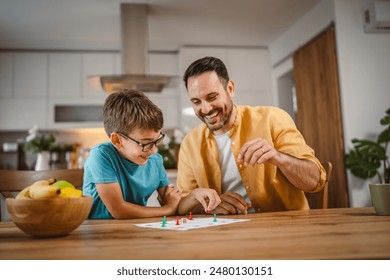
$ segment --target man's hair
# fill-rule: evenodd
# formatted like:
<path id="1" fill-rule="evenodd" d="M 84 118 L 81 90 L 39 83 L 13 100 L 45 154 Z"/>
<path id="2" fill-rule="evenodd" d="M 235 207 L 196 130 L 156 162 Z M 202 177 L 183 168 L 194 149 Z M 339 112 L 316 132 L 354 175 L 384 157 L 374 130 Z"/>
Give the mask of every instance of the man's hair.
<path id="1" fill-rule="evenodd" d="M 128 134 L 137 129 L 148 129 L 157 131 L 162 129 L 163 125 L 163 114 L 159 107 L 154 104 L 143 92 L 135 90 L 124 90 L 120 92 L 110 94 L 106 99 L 103 109 L 103 121 L 105 130 L 108 136 L 114 132 L 120 132 Z"/>
<path id="2" fill-rule="evenodd" d="M 224 63 L 220 59 L 213 57 L 204 57 L 193 62 L 186 70 L 183 79 L 186 88 L 188 91 L 188 79 L 191 77 L 200 75 L 207 72 L 215 71 L 220 80 L 226 90 L 229 79 L 230 80 L 227 69 Z"/>

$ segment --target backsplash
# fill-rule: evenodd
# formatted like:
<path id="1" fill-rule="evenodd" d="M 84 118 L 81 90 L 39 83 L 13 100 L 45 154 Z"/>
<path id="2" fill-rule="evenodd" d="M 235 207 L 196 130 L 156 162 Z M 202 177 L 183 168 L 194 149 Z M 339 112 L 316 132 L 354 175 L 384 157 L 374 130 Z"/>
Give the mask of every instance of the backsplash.
<path id="1" fill-rule="evenodd" d="M 56 139 L 56 146 L 70 145 L 75 148 L 72 154 L 74 163 L 72 167 L 77 168 L 77 155 L 80 149 L 88 150 L 91 147 L 97 144 L 108 140 L 107 136 L 102 128 L 82 129 L 66 130 L 46 131 L 38 131 L 42 134 L 53 134 Z M 7 152 L 3 150 L 4 143 L 18 143 L 22 146 L 28 134 L 28 131 L 2 131 L 0 134 L 0 169 L 18 169 L 18 164 L 19 166 L 18 161 L 19 153 L 11 151 Z M 25 152 L 23 161 L 27 164 L 27 169 L 34 169 L 36 158 L 36 154 L 29 152 Z"/>
<path id="2" fill-rule="evenodd" d="M 59 146 L 70 145 L 75 148 L 71 155 L 72 159 L 71 166 L 65 164 L 64 168 L 68 167 L 77 168 L 78 166 L 77 158 L 81 151 L 86 155 L 87 155 L 90 148 L 99 143 L 105 142 L 109 140 L 103 128 L 92 128 L 88 129 L 68 129 L 51 131 L 49 130 L 39 130 L 39 133 L 47 135 L 52 133 L 56 139 L 56 145 Z M 19 143 L 19 150 L 23 149 L 23 144 L 28 134 L 28 131 L 0 131 L 0 169 L 17 169 L 21 167 L 20 158 L 20 154 L 16 151 L 3 151 L 4 143 Z M 31 152 L 25 152 L 22 159 L 23 163 L 22 165 L 26 164 L 26 167 L 21 169 L 34 169 L 37 155 Z M 173 133 L 173 129 L 164 129 L 163 131 L 170 137 Z M 5 146 L 15 146 L 6 144 Z"/>

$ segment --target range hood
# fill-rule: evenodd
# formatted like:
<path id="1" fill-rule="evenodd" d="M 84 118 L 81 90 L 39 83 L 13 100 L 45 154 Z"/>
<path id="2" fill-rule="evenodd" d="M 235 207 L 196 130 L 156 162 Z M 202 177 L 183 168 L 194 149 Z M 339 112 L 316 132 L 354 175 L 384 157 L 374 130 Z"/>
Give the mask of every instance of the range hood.
<path id="1" fill-rule="evenodd" d="M 116 75 L 91 76 L 90 79 L 99 79 L 101 85 L 105 92 L 110 93 L 119 91 L 125 89 L 133 89 L 145 92 L 161 92 L 170 80 L 168 76 L 149 75 L 149 56 L 148 33 L 148 6 L 145 4 L 137 4 L 121 3 L 120 9 L 121 13 L 121 47 L 122 75 Z"/>

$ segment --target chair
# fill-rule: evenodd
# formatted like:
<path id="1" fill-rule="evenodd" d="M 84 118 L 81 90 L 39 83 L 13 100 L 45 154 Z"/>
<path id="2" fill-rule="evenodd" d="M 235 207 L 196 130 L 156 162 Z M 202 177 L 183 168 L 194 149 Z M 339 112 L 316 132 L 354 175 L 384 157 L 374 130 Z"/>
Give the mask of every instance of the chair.
<path id="1" fill-rule="evenodd" d="M 42 171 L 20 170 L 0 170 L 0 194 L 7 198 L 13 198 L 14 196 L 11 192 L 18 192 L 30 185 L 36 181 L 41 180 L 46 180 L 52 178 L 59 180 L 65 180 L 73 184 L 76 188 L 81 189 L 83 184 L 83 179 L 84 169 L 62 169 L 60 170 L 46 170 Z M 0 221 L 1 219 L 1 209 L 2 209 L 0 204 Z"/>
<path id="2" fill-rule="evenodd" d="M 331 177 L 332 171 L 332 163 L 328 161 L 327 162 L 323 162 L 321 163 L 323 166 L 326 172 L 326 178 L 325 185 L 322 191 L 315 193 L 305 193 L 307 199 L 309 203 L 310 208 L 313 209 L 324 209 L 328 208 L 328 188 L 329 181 Z"/>

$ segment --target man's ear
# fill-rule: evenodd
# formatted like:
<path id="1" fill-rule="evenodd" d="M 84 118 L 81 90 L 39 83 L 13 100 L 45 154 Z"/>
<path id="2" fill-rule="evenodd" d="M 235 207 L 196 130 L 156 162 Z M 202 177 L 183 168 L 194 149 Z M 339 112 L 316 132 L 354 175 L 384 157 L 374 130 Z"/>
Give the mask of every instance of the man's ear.
<path id="1" fill-rule="evenodd" d="M 120 148 L 122 146 L 121 141 L 121 139 L 117 133 L 111 133 L 110 138 L 111 143 L 117 148 Z"/>
<path id="2" fill-rule="evenodd" d="M 235 84 L 233 80 L 229 80 L 227 86 L 227 91 L 232 98 L 234 97 L 235 91 Z"/>

